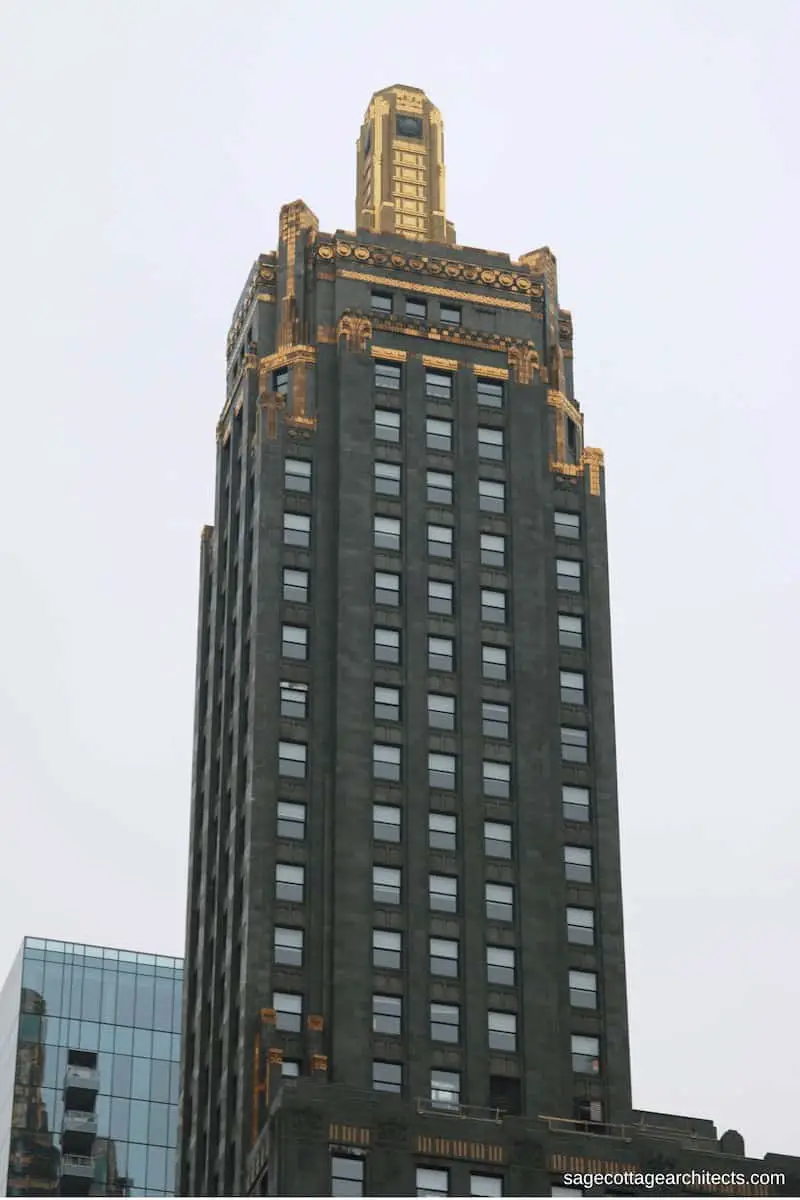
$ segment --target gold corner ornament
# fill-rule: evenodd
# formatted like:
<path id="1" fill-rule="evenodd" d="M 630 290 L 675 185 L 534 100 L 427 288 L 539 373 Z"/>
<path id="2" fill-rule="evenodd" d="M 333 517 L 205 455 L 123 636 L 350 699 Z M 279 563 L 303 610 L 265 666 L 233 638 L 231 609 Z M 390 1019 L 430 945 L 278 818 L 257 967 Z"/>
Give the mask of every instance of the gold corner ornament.
<path id="1" fill-rule="evenodd" d="M 535 372 L 538 368 L 539 364 L 538 354 L 532 345 L 514 345 L 509 348 L 508 353 L 509 366 L 517 383 L 524 385 L 532 384 Z"/>
<path id="2" fill-rule="evenodd" d="M 589 489 L 591 496 L 601 496 L 601 470 L 604 466 L 604 453 L 602 449 L 593 447 L 587 447 L 582 451 L 580 463 L 571 463 L 560 461 L 555 457 L 551 456 L 550 461 L 550 470 L 554 473 L 570 478 L 579 478 L 588 473 Z"/>
<path id="3" fill-rule="evenodd" d="M 340 337 L 345 337 L 348 350 L 356 352 L 365 352 L 372 335 L 372 324 L 365 316 L 352 313 L 344 313 L 339 321 L 336 330 L 336 336 L 337 344 Z"/>

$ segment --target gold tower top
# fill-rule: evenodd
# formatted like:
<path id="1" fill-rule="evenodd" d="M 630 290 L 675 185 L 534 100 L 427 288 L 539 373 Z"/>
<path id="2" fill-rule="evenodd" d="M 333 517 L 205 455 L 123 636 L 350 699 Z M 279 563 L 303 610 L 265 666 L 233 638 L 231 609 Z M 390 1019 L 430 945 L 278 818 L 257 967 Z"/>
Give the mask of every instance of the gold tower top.
<path id="1" fill-rule="evenodd" d="M 356 224 L 358 229 L 399 235 L 406 238 L 448 244 L 455 244 L 455 229 L 445 216 L 445 175 L 442 115 L 419 88 L 396 85 L 375 93 L 367 109 L 357 144 L 357 177 Z"/>

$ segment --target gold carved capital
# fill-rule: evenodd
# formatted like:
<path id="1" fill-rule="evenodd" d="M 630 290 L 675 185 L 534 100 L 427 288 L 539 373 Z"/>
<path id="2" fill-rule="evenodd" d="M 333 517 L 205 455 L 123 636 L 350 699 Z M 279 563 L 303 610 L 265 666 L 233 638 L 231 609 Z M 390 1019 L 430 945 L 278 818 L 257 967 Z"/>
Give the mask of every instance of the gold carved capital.
<path id="1" fill-rule="evenodd" d="M 358 314 L 346 313 L 339 320 L 336 330 L 337 341 L 344 335 L 348 350 L 359 352 L 365 352 L 372 335 L 372 325 L 368 318 Z"/>
<path id="2" fill-rule="evenodd" d="M 531 344 L 512 345 L 508 351 L 509 366 L 516 382 L 525 385 L 530 385 L 533 381 L 534 373 L 539 364 L 538 354 Z"/>

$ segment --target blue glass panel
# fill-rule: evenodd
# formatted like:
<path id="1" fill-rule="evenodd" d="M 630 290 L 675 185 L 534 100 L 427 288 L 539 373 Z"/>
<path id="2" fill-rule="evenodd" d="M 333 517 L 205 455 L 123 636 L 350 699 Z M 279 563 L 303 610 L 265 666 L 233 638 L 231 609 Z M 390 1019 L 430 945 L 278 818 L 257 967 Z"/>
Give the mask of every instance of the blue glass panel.
<path id="1" fill-rule="evenodd" d="M 174 1195 L 176 1191 L 177 1180 L 176 1175 L 176 1152 L 171 1149 L 167 1151 L 167 1163 L 166 1190 L 168 1195 Z"/>
<path id="2" fill-rule="evenodd" d="M 147 1162 L 147 1150 L 145 1145 L 130 1144 L 128 1152 L 128 1176 L 131 1181 L 131 1194 L 135 1194 L 132 1189 L 136 1188 L 140 1189 L 139 1194 L 144 1194 L 142 1190 L 145 1185 Z"/>
<path id="3" fill-rule="evenodd" d="M 168 1115 L 169 1109 L 166 1104 L 150 1103 L 150 1110 L 149 1133 L 148 1138 L 150 1146 L 166 1146 L 168 1134 Z"/>
<path id="4" fill-rule="evenodd" d="M 182 1009 L 182 988 L 177 985 L 174 991 L 173 1002 L 172 1027 L 174 1031 L 180 1031 L 181 1027 Z"/>
<path id="5" fill-rule="evenodd" d="M 82 993 L 83 973 L 77 966 L 67 964 L 65 968 L 65 1003 L 69 985 L 71 979 L 69 1010 L 70 1019 L 80 1020 L 82 1008 Z"/>
<path id="6" fill-rule="evenodd" d="M 147 1143 L 149 1111 L 149 1105 L 147 1101 L 136 1099 L 132 1099 L 131 1104 L 130 1129 L 130 1142 Z"/>
<path id="7" fill-rule="evenodd" d="M 111 1135 L 109 1134 L 111 1101 L 110 1096 L 106 1095 L 98 1095 L 96 1103 L 96 1110 L 98 1118 L 98 1137 L 107 1137 Z"/>
<path id="8" fill-rule="evenodd" d="M 126 1142 L 129 1136 L 130 1100 L 113 1096 L 111 1104 L 110 1136 L 117 1142 Z"/>
<path id="9" fill-rule="evenodd" d="M 155 983 L 155 1006 L 153 1026 L 156 1030 L 168 1031 L 172 1029 L 174 993 L 173 980 L 156 978 Z"/>
<path id="10" fill-rule="evenodd" d="M 47 1012 L 51 1015 L 62 1015 L 63 967 L 61 963 L 47 959 L 45 963 L 44 986 L 44 999 Z"/>
<path id="11" fill-rule="evenodd" d="M 135 999 L 136 977 L 131 974 L 120 972 L 118 978 L 117 1012 L 116 1019 L 118 1024 L 132 1026 L 134 1022 L 134 1005 Z"/>
<path id="12" fill-rule="evenodd" d="M 128 1026 L 117 1026 L 115 1036 L 115 1053 L 132 1054 L 133 1050 L 133 1029 Z"/>
<path id="13" fill-rule="evenodd" d="M 173 1063 L 171 1067 L 170 1102 L 177 1105 L 180 1091 L 180 1063 Z"/>
<path id="14" fill-rule="evenodd" d="M 160 1191 L 164 1190 L 166 1174 L 166 1149 L 151 1146 L 148 1155 L 148 1164 L 146 1182 L 147 1188 Z"/>
<path id="15" fill-rule="evenodd" d="M 178 1109 L 174 1106 L 170 1106 L 168 1120 L 168 1145 L 174 1148 L 177 1146 L 178 1124 Z"/>
<path id="16" fill-rule="evenodd" d="M 166 1104 L 170 1099 L 170 1072 L 171 1064 L 166 1061 L 154 1060 L 152 1064 L 150 1098 L 153 1101 Z"/>
<path id="17" fill-rule="evenodd" d="M 115 1032 L 115 1027 L 110 1024 L 102 1024 L 100 1027 L 100 1051 L 113 1052 L 114 1048 Z"/>
<path id="18" fill-rule="evenodd" d="M 133 1043 L 133 1056 L 150 1058 L 152 1055 L 152 1032 L 148 1029 L 141 1029 L 137 1028 L 134 1030 Z"/>
<path id="19" fill-rule="evenodd" d="M 84 975 L 82 1008 L 81 1013 L 82 1019 L 90 1021 L 101 1021 L 101 997 L 103 973 L 99 966 L 92 965 L 85 968 Z"/>
<path id="20" fill-rule="evenodd" d="M 22 986 L 38 993 L 42 995 L 44 988 L 44 975 L 45 971 L 43 959 L 39 959 L 31 958 L 26 954 L 23 961 L 23 969 Z"/>
<path id="21" fill-rule="evenodd" d="M 101 1021 L 113 1024 L 116 1018 L 117 990 L 117 975 L 115 970 L 103 969 L 102 977 Z"/>
<path id="22" fill-rule="evenodd" d="M 112 1072 L 113 1064 L 113 1055 L 107 1051 L 101 1050 L 98 1056 L 98 1070 L 100 1082 L 100 1092 L 104 1095 L 110 1095 L 111 1091 Z"/>
<path id="23" fill-rule="evenodd" d="M 129 1055 L 115 1054 L 113 1062 L 112 1083 L 112 1096 L 130 1097 L 131 1081 L 133 1060 Z"/>
<path id="24" fill-rule="evenodd" d="M 171 1057 L 173 1062 L 179 1062 L 181 1054 L 181 1038 L 180 1033 L 174 1033 L 172 1036 L 172 1052 Z"/>
<path id="25" fill-rule="evenodd" d="M 95 1051 L 99 1050 L 99 1033 L 100 1027 L 98 1023 L 93 1021 L 81 1021 L 80 1026 L 79 1041 L 78 1048 L 82 1050 Z"/>
<path id="26" fill-rule="evenodd" d="M 171 1048 L 172 1038 L 169 1033 L 159 1032 L 155 1032 L 153 1036 L 153 1057 L 156 1059 L 164 1059 L 169 1060 L 171 1056 Z"/>
<path id="27" fill-rule="evenodd" d="M 153 976 L 147 976 L 137 975 L 136 982 L 135 1017 L 134 1024 L 142 1028 L 153 1029 L 153 1023 L 155 980 Z"/>
<path id="28" fill-rule="evenodd" d="M 29 949 L 34 949 L 42 951 L 46 948 L 45 940 L 25 937 L 25 945 L 26 951 Z"/>
<path id="29" fill-rule="evenodd" d="M 148 1100 L 150 1091 L 151 1060 L 142 1058 L 133 1058 L 133 1063 L 131 1095 L 133 1099 Z"/>

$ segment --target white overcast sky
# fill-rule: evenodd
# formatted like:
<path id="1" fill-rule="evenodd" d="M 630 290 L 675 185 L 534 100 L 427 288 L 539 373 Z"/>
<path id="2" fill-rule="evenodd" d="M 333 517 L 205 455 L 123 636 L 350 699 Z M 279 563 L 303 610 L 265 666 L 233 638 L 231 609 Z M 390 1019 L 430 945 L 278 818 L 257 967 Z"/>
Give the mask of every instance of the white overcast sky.
<path id="1" fill-rule="evenodd" d="M 399 82 L 423 87 L 445 117 L 449 213 L 461 243 L 520 254 L 547 243 L 559 258 L 561 304 L 574 312 L 576 393 L 586 413 L 587 442 L 606 451 L 634 1103 L 641 1107 L 704 1116 L 743 1132 L 750 1152 L 800 1152 L 797 1118 L 800 785 L 790 751 L 798 734 L 798 500 L 798 145 L 800 14 L 799 0 L 576 0 L 408 5 L 323 0 L 5 0 L 0 8 L 0 388 L 5 456 L 0 473 L 0 977 L 25 933 L 180 955 L 183 943 L 200 526 L 213 518 L 215 423 L 224 398 L 224 337 L 254 256 L 275 247 L 279 205 L 302 196 L 327 231 L 354 226 L 355 137 L 372 91 Z"/>

